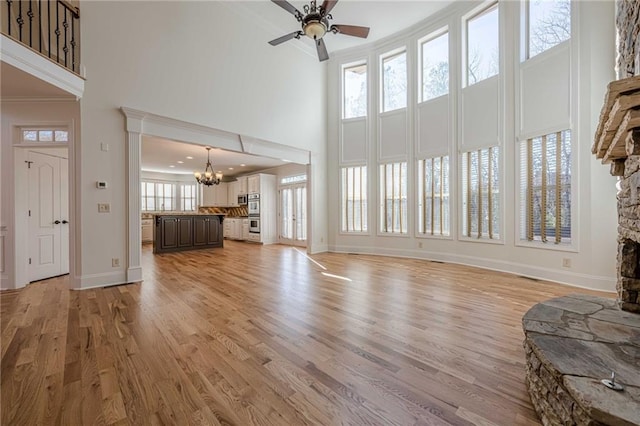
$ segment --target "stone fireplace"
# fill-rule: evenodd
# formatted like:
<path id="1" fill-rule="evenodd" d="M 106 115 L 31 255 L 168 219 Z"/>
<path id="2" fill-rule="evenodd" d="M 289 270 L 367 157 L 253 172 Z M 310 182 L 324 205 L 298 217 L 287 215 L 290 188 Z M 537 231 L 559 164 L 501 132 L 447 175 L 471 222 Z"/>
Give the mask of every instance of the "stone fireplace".
<path id="1" fill-rule="evenodd" d="M 591 152 L 605 164 L 610 164 L 611 174 L 618 177 L 617 209 L 618 213 L 617 300 L 581 295 L 572 295 L 539 303 L 530 309 L 523 318 L 525 337 L 524 346 L 526 354 L 526 382 L 531 400 L 544 425 L 640 425 L 640 0 L 616 0 L 617 54 L 617 79 L 608 85 Z M 614 371 L 620 389 L 614 390 L 605 384 Z"/>
<path id="2" fill-rule="evenodd" d="M 640 0 L 616 0 L 617 60 L 616 66 L 618 79 L 609 84 L 591 152 L 604 163 L 611 163 L 611 174 L 619 177 L 618 192 L 618 243 L 617 266 L 617 285 L 618 301 L 621 309 L 640 314 L 640 171 Z"/>
<path id="3" fill-rule="evenodd" d="M 617 198 L 618 224 L 617 287 L 618 301 L 621 309 L 640 314 L 640 75 L 610 82 L 592 149 L 593 154 L 605 163 L 611 163 L 611 174 L 619 177 Z"/>

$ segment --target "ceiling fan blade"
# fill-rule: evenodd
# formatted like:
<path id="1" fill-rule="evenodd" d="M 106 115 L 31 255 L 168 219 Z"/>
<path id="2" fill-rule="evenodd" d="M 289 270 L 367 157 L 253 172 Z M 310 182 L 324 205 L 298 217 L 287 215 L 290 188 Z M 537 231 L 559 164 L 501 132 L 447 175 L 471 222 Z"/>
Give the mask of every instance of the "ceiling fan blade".
<path id="1" fill-rule="evenodd" d="M 324 0 L 324 1 L 321 6 L 321 7 L 325 12 L 325 14 L 329 14 L 330 12 L 335 6 L 338 0 Z"/>
<path id="2" fill-rule="evenodd" d="M 298 38 L 303 33 L 300 31 L 297 31 L 290 33 L 268 42 L 273 46 L 275 46 L 294 38 Z"/>
<path id="3" fill-rule="evenodd" d="M 288 2 L 285 0 L 271 0 L 271 1 L 279 6 L 292 14 L 297 17 L 302 15 L 302 13 L 296 8 Z"/>
<path id="4" fill-rule="evenodd" d="M 318 55 L 319 59 L 321 62 L 326 60 L 330 58 L 329 57 L 324 41 L 321 37 L 320 39 L 315 40 Z"/>
<path id="5" fill-rule="evenodd" d="M 369 27 L 356 26 L 350 25 L 344 25 L 336 24 L 331 26 L 331 31 L 337 32 L 341 34 L 363 38 L 367 38 L 369 33 L 370 29 Z"/>

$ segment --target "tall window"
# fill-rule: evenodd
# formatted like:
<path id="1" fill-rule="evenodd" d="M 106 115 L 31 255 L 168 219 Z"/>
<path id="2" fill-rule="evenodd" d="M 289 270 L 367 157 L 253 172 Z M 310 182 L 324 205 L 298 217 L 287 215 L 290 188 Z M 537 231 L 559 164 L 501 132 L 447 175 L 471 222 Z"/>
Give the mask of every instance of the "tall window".
<path id="1" fill-rule="evenodd" d="M 449 93 L 449 54 L 448 33 L 445 33 L 421 43 L 421 100 L 426 101 Z"/>
<path id="2" fill-rule="evenodd" d="M 462 158 L 462 174 L 463 180 L 462 184 L 463 204 L 463 234 L 468 237 L 473 238 L 499 239 L 500 218 L 499 197 L 499 147 L 491 147 L 463 153 Z"/>
<path id="3" fill-rule="evenodd" d="M 196 194 L 197 189 L 196 184 L 180 184 L 180 209 L 183 211 L 195 211 L 197 207 L 197 198 Z"/>
<path id="4" fill-rule="evenodd" d="M 397 163 L 389 163 L 380 165 L 380 197 L 381 201 L 380 210 L 380 230 L 384 233 L 397 233 L 402 234 L 407 233 L 407 162 L 399 162 Z"/>
<path id="5" fill-rule="evenodd" d="M 450 231 L 449 186 L 449 157 L 446 156 L 418 160 L 419 191 L 418 210 L 419 231 L 421 234 L 443 236 L 449 235 Z"/>
<path id="6" fill-rule="evenodd" d="M 343 110 L 344 108 L 343 118 L 348 119 L 350 118 L 363 117 L 367 115 L 367 64 L 361 64 L 344 68 L 343 73 L 343 86 L 344 90 L 343 97 Z"/>
<path id="7" fill-rule="evenodd" d="M 356 167 L 342 167 L 341 172 L 342 198 L 341 203 L 342 207 L 341 212 L 341 228 L 342 232 L 367 232 L 367 166 L 358 166 Z"/>
<path id="8" fill-rule="evenodd" d="M 498 4 L 496 3 L 474 16 L 468 19 L 466 23 L 467 32 L 466 55 L 467 79 L 467 85 L 471 85 L 498 74 L 499 70 L 499 36 L 498 13 Z"/>
<path id="9" fill-rule="evenodd" d="M 571 4 L 570 0 L 529 0 L 525 2 L 525 31 L 522 32 L 525 36 L 525 59 L 530 58 L 555 46 L 571 38 Z"/>
<path id="10" fill-rule="evenodd" d="M 531 241 L 553 242 L 557 244 L 571 242 L 571 132 L 566 130 L 523 141 L 521 145 L 521 215 L 522 221 L 521 238 Z"/>
<path id="11" fill-rule="evenodd" d="M 407 80 L 406 51 L 398 53 L 382 58 L 382 111 L 385 112 L 407 107 Z"/>
<path id="12" fill-rule="evenodd" d="M 176 184 L 141 181 L 141 207 L 142 211 L 170 211 L 175 209 L 174 205 L 175 190 Z"/>

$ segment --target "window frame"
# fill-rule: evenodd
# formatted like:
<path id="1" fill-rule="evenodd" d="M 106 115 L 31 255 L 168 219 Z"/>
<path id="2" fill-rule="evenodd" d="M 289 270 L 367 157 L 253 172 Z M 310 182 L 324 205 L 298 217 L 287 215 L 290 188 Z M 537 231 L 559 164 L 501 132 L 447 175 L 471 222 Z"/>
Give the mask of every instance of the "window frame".
<path id="1" fill-rule="evenodd" d="M 415 236 L 418 238 L 441 239 L 453 240 L 453 230 L 454 224 L 452 196 L 453 192 L 452 183 L 452 164 L 451 157 L 448 153 L 441 155 L 437 155 L 416 159 L 417 172 L 416 177 L 416 201 L 415 205 L 416 219 L 416 232 Z M 432 162 L 437 159 L 440 159 L 441 193 L 443 192 L 444 180 L 446 177 L 448 190 L 447 196 L 448 212 L 448 226 L 447 233 L 431 233 L 426 229 L 426 193 L 424 185 L 426 178 L 424 174 L 424 162 L 431 160 Z M 441 194 L 440 211 L 440 228 L 444 231 L 443 220 L 445 208 L 442 202 L 443 197 Z M 447 170 L 446 175 L 443 170 L 443 162 L 446 158 Z M 432 213 L 431 221 L 433 230 L 434 217 Z M 433 203 L 431 209 L 433 213 Z"/>
<path id="2" fill-rule="evenodd" d="M 451 55 L 450 30 L 449 25 L 444 25 L 438 29 L 430 32 L 426 35 L 418 39 L 417 42 L 418 71 L 417 94 L 418 104 L 420 104 L 434 100 L 451 94 Z M 447 93 L 427 99 L 424 98 L 424 72 L 423 59 L 424 61 L 423 48 L 424 44 L 428 43 L 437 39 L 443 35 L 447 35 L 447 61 L 449 74 L 447 84 Z"/>
<path id="3" fill-rule="evenodd" d="M 503 201 L 504 193 L 503 183 L 504 167 L 503 162 L 504 148 L 499 144 L 481 147 L 460 152 L 458 160 L 458 172 L 460 189 L 459 202 L 459 241 L 474 242 L 493 244 L 505 244 L 504 225 L 504 205 Z M 491 238 L 486 236 L 479 223 L 480 236 L 473 234 L 468 223 L 468 218 L 473 215 L 465 207 L 469 205 L 470 195 L 467 191 L 468 185 L 468 175 L 471 167 L 469 161 L 465 159 L 465 155 L 479 152 L 486 149 L 491 150 L 497 149 L 497 165 L 498 169 L 497 184 L 497 192 L 492 191 L 492 195 L 491 199 L 487 198 L 487 203 L 491 208 L 491 201 L 497 201 L 498 213 L 498 238 Z M 493 234 L 494 228 L 489 218 L 488 227 L 492 228 L 487 232 Z M 490 165 L 493 155 L 488 153 L 488 165 Z M 482 209 L 478 209 L 478 216 L 482 215 Z M 465 233 L 465 224 L 470 229 Z M 489 169 L 489 180 L 493 175 Z M 480 207 L 483 201 L 480 197 Z"/>
<path id="4" fill-rule="evenodd" d="M 143 191 L 141 185 L 140 192 L 140 210 L 145 213 L 158 212 L 164 212 L 168 211 L 173 212 L 180 212 L 184 211 L 191 212 L 197 212 L 199 207 L 201 192 L 198 184 L 195 184 L 195 210 L 182 210 L 182 196 L 181 185 L 192 185 L 191 181 L 175 180 L 165 180 L 154 178 L 140 178 L 140 184 L 148 184 L 146 183 L 154 184 L 154 193 L 153 197 L 156 210 L 143 210 Z M 162 210 L 158 208 L 161 204 L 158 197 L 157 190 L 157 185 L 165 185 L 167 184 L 172 185 L 173 196 L 171 197 L 173 209 L 168 209 Z M 163 191 L 162 199 L 166 198 Z"/>
<path id="5" fill-rule="evenodd" d="M 577 253 L 579 236 L 576 230 L 579 227 L 577 213 L 577 207 L 579 203 L 577 189 L 577 171 L 575 170 L 577 152 L 576 154 L 575 135 L 576 131 L 570 127 L 558 128 L 542 131 L 546 136 L 556 133 L 566 131 L 570 131 L 571 145 L 571 159 L 569 163 L 571 170 L 571 187 L 570 194 L 571 210 L 569 219 L 571 223 L 571 242 L 556 244 L 552 241 L 544 242 L 536 240 L 530 241 L 522 237 L 522 230 L 527 227 L 527 218 L 522 216 L 527 207 L 526 202 L 522 197 L 522 187 L 527 185 L 526 181 L 523 182 L 523 174 L 521 168 L 524 160 L 522 157 L 522 144 L 528 140 L 543 136 L 531 136 L 522 138 L 517 141 L 517 160 L 518 168 L 516 172 L 516 188 L 518 192 L 516 201 L 515 212 L 516 217 L 514 234 L 515 236 L 515 246 L 532 248 L 550 251 L 567 252 Z"/>
<path id="6" fill-rule="evenodd" d="M 193 211 L 194 213 L 198 211 L 198 183 L 179 182 L 177 186 L 177 195 L 179 211 L 189 212 Z M 193 187 L 193 196 L 188 198 L 188 199 L 193 200 L 194 209 L 188 210 L 185 209 L 185 201 L 188 197 L 185 197 L 184 192 L 184 186 L 189 186 Z"/>
<path id="7" fill-rule="evenodd" d="M 462 17 L 462 23 L 461 27 L 463 32 L 462 42 L 463 40 L 463 47 L 461 52 L 462 58 L 462 89 L 466 88 L 482 82 L 489 79 L 500 76 L 501 72 L 500 61 L 501 53 L 500 32 L 500 9 L 498 0 L 490 0 L 473 9 Z M 498 72 L 495 74 L 472 83 L 469 82 L 469 22 L 486 14 L 492 12 L 493 8 L 497 9 L 498 17 L 498 52 L 499 56 L 498 63 Z"/>
<path id="8" fill-rule="evenodd" d="M 379 55 L 379 100 L 379 114 L 386 114 L 402 110 L 408 108 L 409 104 L 409 62 L 409 58 L 407 46 L 406 45 L 391 50 Z M 385 109 L 385 92 L 384 88 L 385 78 L 384 67 L 385 61 L 395 58 L 403 54 L 405 55 L 405 75 L 407 87 L 405 89 L 405 105 L 402 107 L 386 110 Z"/>
<path id="9" fill-rule="evenodd" d="M 379 199 L 378 208 L 379 214 L 377 228 L 377 236 L 409 237 L 409 222 L 410 216 L 409 211 L 410 197 L 408 192 L 411 176 L 408 160 L 397 160 L 395 161 L 380 162 L 378 165 L 378 188 Z M 385 197 L 387 189 L 387 181 L 382 179 L 386 176 L 386 169 L 383 173 L 383 169 L 390 165 L 394 166 L 399 165 L 399 171 L 400 185 L 402 182 L 402 167 L 403 163 L 405 167 L 405 179 L 406 185 L 404 189 L 400 186 L 400 197 L 398 201 L 397 197 L 393 197 L 391 232 L 387 221 L 387 197 Z M 396 200 L 399 202 L 400 224 L 400 231 L 398 232 L 393 230 L 394 215 Z M 404 212 L 406 212 L 406 220 L 403 221 L 403 217 L 402 198 L 404 192 L 405 205 Z"/>
<path id="10" fill-rule="evenodd" d="M 520 4 L 520 22 L 521 26 L 520 31 L 520 41 L 519 45 L 520 49 L 520 63 L 523 63 L 546 54 L 557 49 L 558 47 L 570 42 L 573 37 L 574 19 L 573 15 L 574 11 L 573 5 L 569 2 L 570 6 L 569 15 L 569 38 L 554 45 L 531 56 L 531 45 L 530 6 L 531 0 L 523 0 Z"/>
<path id="11" fill-rule="evenodd" d="M 342 64 L 341 69 L 341 120 L 349 120 L 366 119 L 369 115 L 369 105 L 370 95 L 369 91 L 370 87 L 369 82 L 370 75 L 369 64 L 368 60 L 361 60 L 359 61 L 351 62 L 346 64 Z M 361 66 L 365 66 L 367 77 L 366 75 L 365 92 L 365 114 L 360 116 L 346 117 L 346 83 L 345 74 L 347 70 Z"/>
<path id="12" fill-rule="evenodd" d="M 35 125 L 24 125 L 16 127 L 18 143 L 22 145 L 47 146 L 67 146 L 73 141 L 72 136 L 71 126 L 64 124 L 53 124 L 49 125 L 45 124 L 39 124 Z M 41 131 L 51 131 L 52 133 L 53 140 L 49 141 L 42 141 L 38 138 Z M 24 138 L 25 132 L 33 131 L 37 132 L 37 140 L 29 140 Z M 67 136 L 67 141 L 59 141 L 55 139 L 55 132 L 66 132 Z"/>
<path id="13" fill-rule="evenodd" d="M 368 184 L 369 182 L 369 172 L 367 164 L 355 164 L 353 165 L 344 165 L 339 167 L 340 178 L 340 228 L 339 233 L 343 235 L 369 235 L 371 231 L 369 216 L 370 201 Z M 366 222 L 366 229 L 358 231 L 345 229 L 344 223 L 348 210 L 348 206 L 342 203 L 347 202 L 347 196 L 344 192 L 345 183 L 343 179 L 343 173 L 349 173 L 345 170 L 353 169 L 355 174 L 355 168 L 360 169 L 360 192 L 361 225 Z M 364 167 L 366 179 L 362 180 L 362 171 Z M 365 203 L 365 210 L 362 214 L 362 208 L 363 200 Z M 364 183 L 364 189 L 362 184 L 362 183 Z"/>

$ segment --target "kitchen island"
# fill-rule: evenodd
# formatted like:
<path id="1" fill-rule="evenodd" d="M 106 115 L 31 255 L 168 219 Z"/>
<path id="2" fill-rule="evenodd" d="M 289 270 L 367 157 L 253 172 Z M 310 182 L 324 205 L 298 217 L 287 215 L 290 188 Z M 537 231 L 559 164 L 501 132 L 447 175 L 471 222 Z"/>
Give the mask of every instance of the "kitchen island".
<path id="1" fill-rule="evenodd" d="M 222 224 L 225 214 L 200 214 L 196 213 L 184 214 L 173 214 L 154 214 L 154 253 L 163 253 L 180 251 L 223 247 L 223 239 Z"/>

